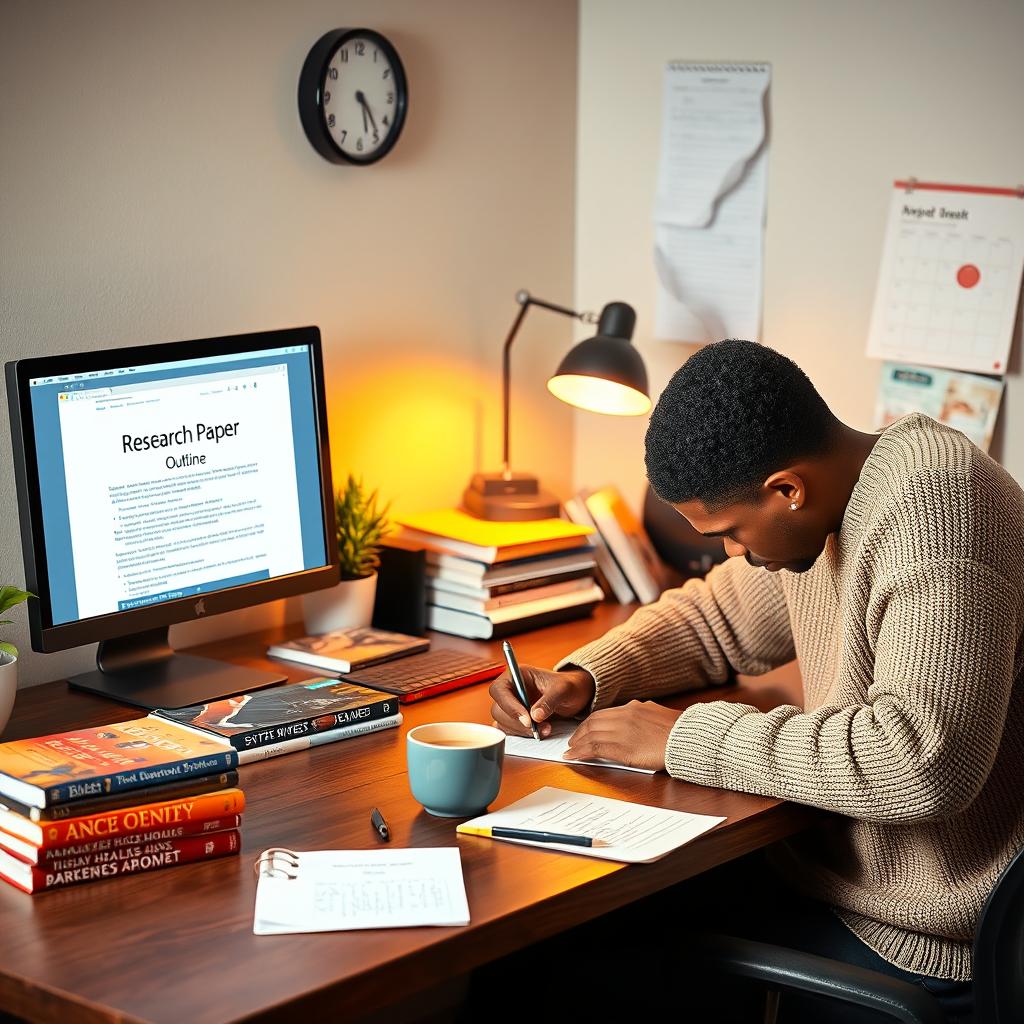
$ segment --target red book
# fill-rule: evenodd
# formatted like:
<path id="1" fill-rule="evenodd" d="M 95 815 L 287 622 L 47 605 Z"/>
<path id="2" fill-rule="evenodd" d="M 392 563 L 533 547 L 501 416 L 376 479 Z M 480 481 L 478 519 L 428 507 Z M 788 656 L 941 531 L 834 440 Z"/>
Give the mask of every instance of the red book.
<path id="1" fill-rule="evenodd" d="M 135 834 L 225 815 L 243 813 L 245 802 L 243 791 L 235 788 L 201 795 L 122 808 L 103 813 L 55 821 L 32 821 L 5 808 L 0 808 L 0 843 L 4 832 L 17 837 L 34 846 L 45 848 L 69 846 L 122 835 Z"/>
<path id="2" fill-rule="evenodd" d="M 103 855 L 95 854 L 85 857 L 62 858 L 49 864 L 44 868 L 27 864 L 0 850 L 0 877 L 29 894 L 80 883 L 142 872 L 235 854 L 240 850 L 241 843 L 238 829 L 206 835 L 123 848 L 108 859 L 100 859 Z"/>
<path id="3" fill-rule="evenodd" d="M 113 853 L 121 850 L 159 842 L 178 840 L 192 836 L 209 834 L 241 827 L 241 814 L 193 820 L 170 826 L 139 833 L 118 835 L 89 842 L 55 847 L 40 847 L 0 830 L 0 851 L 8 853 L 29 864 L 45 866 L 62 859 Z"/>

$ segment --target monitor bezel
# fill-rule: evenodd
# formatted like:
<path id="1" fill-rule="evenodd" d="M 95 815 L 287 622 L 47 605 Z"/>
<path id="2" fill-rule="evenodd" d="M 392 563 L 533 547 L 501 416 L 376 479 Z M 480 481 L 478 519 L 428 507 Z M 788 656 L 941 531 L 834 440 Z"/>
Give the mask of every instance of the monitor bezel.
<path id="1" fill-rule="evenodd" d="M 6 364 L 7 387 L 26 586 L 39 599 L 28 602 L 31 645 L 36 652 L 51 653 L 95 642 L 104 641 L 326 588 L 340 581 L 320 331 L 315 325 L 270 331 L 15 360 Z M 200 599 L 189 597 L 59 624 L 53 624 L 37 460 L 29 381 L 38 377 L 59 376 L 116 368 L 273 349 L 291 345 L 308 345 L 310 349 L 326 560 L 324 566 L 202 594 Z"/>

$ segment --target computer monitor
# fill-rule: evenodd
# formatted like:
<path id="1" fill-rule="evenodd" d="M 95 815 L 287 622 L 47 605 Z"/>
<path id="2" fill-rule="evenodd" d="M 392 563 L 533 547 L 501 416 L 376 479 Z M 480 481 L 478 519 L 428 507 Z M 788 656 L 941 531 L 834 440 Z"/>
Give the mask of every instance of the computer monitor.
<path id="1" fill-rule="evenodd" d="M 70 679 L 72 685 L 142 707 L 179 707 L 282 682 L 283 676 L 174 653 L 167 640 L 171 624 L 323 588 L 339 580 L 319 329 L 301 328 L 70 355 L 23 359 L 7 363 L 6 373 L 27 588 L 39 597 L 29 605 L 32 648 L 48 653 L 98 641 L 97 670 Z"/>

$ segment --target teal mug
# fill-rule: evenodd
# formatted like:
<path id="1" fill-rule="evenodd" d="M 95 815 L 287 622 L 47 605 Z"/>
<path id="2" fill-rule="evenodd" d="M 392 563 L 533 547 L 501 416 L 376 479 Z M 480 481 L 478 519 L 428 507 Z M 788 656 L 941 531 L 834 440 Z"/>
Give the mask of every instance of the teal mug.
<path id="1" fill-rule="evenodd" d="M 505 735 L 500 729 L 476 723 L 449 722 L 420 725 L 407 733 L 407 759 L 409 782 L 413 797 L 432 815 L 444 817 L 469 817 L 484 811 L 497 795 L 500 787 L 504 750 Z"/>

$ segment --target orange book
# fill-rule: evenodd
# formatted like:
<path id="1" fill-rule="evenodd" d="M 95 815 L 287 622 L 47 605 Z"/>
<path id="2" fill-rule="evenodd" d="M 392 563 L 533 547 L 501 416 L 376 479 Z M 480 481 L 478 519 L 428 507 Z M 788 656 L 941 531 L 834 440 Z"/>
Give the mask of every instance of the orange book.
<path id="1" fill-rule="evenodd" d="M 225 815 L 242 813 L 246 802 L 243 792 L 236 788 L 202 795 L 119 809 L 104 813 L 55 821 L 34 822 L 5 808 L 0 808 L 0 829 L 43 849 L 55 848 L 152 830 Z"/>
<path id="2" fill-rule="evenodd" d="M 241 845 L 240 834 L 236 829 L 209 835 L 143 845 L 109 857 L 93 856 L 78 858 L 67 858 L 44 867 L 36 867 L 0 851 L 0 877 L 29 894 L 84 882 L 154 870 L 238 853 Z"/>

